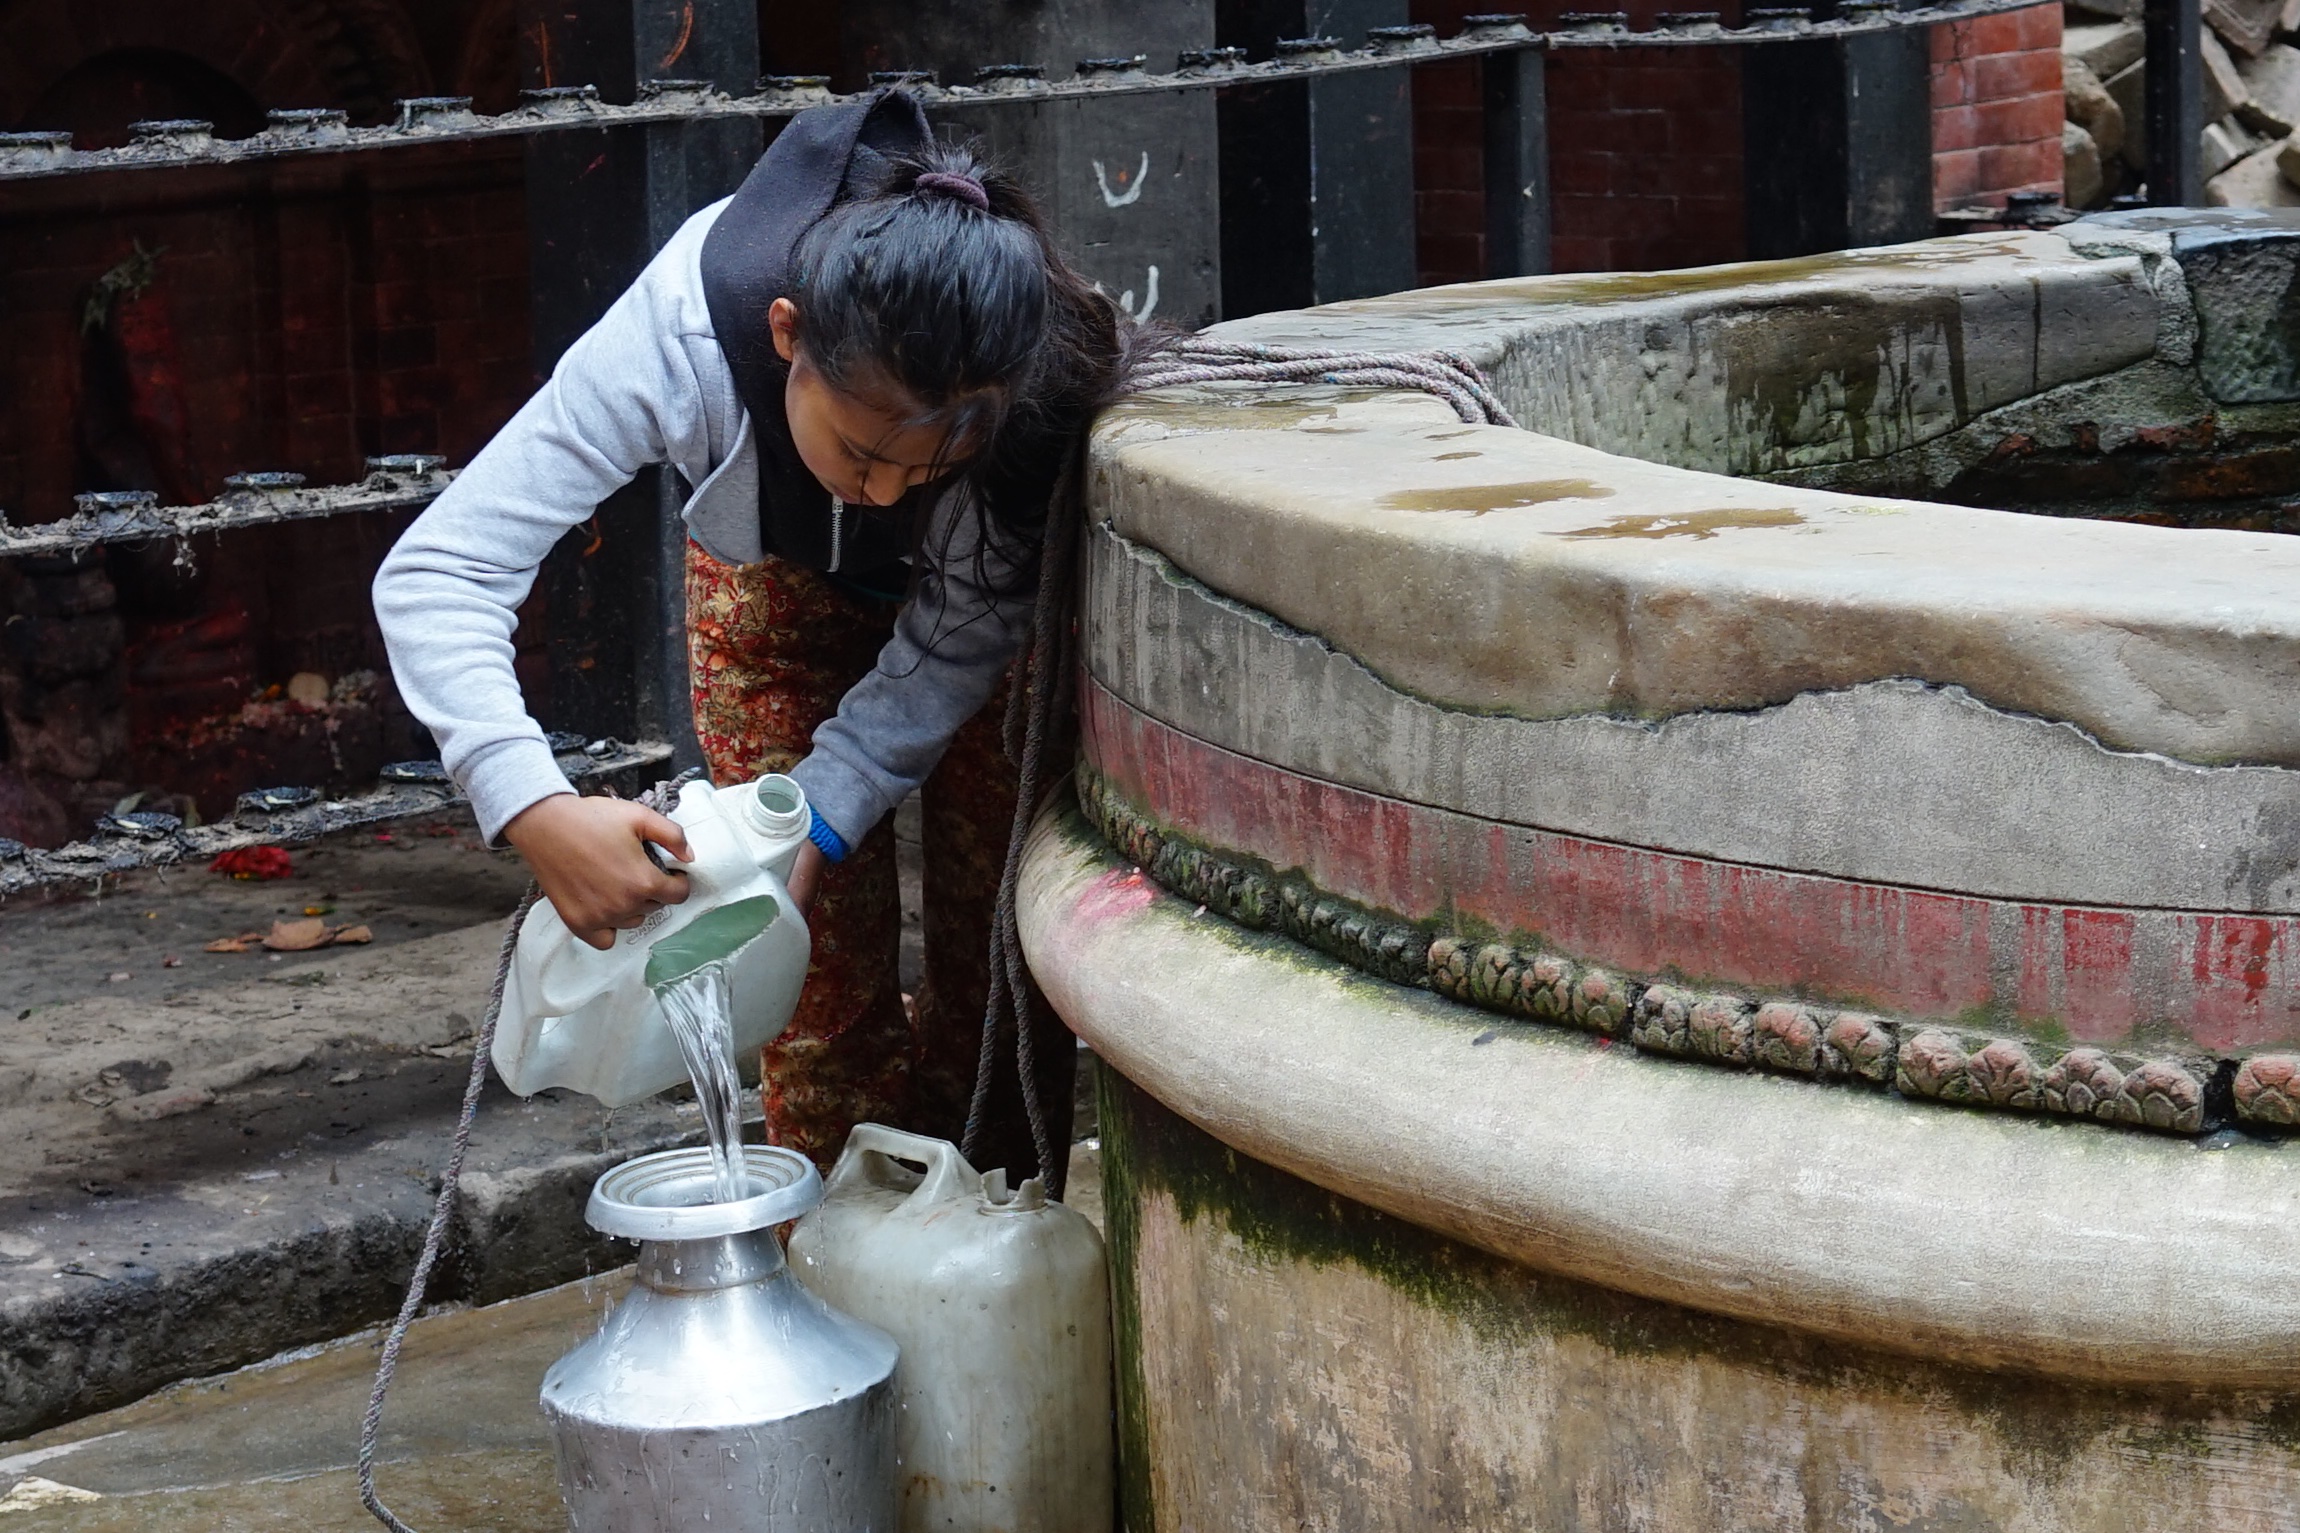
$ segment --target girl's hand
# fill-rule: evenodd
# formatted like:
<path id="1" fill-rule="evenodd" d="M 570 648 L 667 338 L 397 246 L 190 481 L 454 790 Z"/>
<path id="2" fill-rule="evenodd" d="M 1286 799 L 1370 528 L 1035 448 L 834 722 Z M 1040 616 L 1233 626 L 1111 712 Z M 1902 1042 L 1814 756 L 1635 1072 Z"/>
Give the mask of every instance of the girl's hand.
<path id="1" fill-rule="evenodd" d="M 809 914 L 821 875 L 827 864 L 827 858 L 817 845 L 810 841 L 801 846 L 785 888 L 802 915 Z"/>
<path id="2" fill-rule="evenodd" d="M 680 825 L 662 815 L 627 801 L 562 793 L 538 801 L 511 819 L 503 837 L 519 851 L 545 895 L 575 936 L 597 949 L 611 948 L 617 930 L 637 927 L 656 905 L 683 903 L 689 891 L 686 877 L 660 870 L 643 849 L 652 841 L 683 862 L 692 855 Z"/>

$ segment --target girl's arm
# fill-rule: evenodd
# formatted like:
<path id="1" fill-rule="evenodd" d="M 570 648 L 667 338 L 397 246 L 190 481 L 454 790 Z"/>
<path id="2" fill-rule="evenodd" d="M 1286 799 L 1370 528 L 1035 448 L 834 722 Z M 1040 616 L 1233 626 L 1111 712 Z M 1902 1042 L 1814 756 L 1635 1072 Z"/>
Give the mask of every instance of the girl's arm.
<path id="1" fill-rule="evenodd" d="M 647 465 L 709 462 L 706 413 L 688 346 L 709 333 L 692 280 L 681 278 L 715 209 L 691 221 L 599 322 L 567 351 L 550 379 L 397 542 L 375 579 L 374 601 L 401 696 L 437 740 L 446 769 L 470 799 L 487 840 L 505 836 L 518 847 L 569 926 L 599 947 L 612 941 L 612 927 L 635 924 L 652 904 L 684 898 L 684 881 L 661 873 L 643 856 L 642 837 L 686 854 L 676 824 L 629 804 L 575 798 L 521 696 L 513 666 L 512 631 L 541 563 L 559 538 Z"/>
<path id="2" fill-rule="evenodd" d="M 851 848 L 931 772 L 958 728 L 986 704 L 1021 645 L 1032 607 L 1029 587 L 1002 598 L 995 593 L 1014 585 L 1015 568 L 990 552 L 978 577 L 974 511 L 968 494 L 960 489 L 938 500 L 925 540 L 926 566 L 873 670 L 845 694 L 835 717 L 816 729 L 812 751 L 792 772 L 835 843 L 822 849 L 834 858 Z"/>

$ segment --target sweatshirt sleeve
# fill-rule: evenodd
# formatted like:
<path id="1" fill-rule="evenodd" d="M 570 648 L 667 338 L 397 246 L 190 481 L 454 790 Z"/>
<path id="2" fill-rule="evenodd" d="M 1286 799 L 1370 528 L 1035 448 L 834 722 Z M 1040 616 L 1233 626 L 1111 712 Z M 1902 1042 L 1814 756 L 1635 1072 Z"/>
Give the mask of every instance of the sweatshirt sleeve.
<path id="1" fill-rule="evenodd" d="M 562 358 L 547 382 L 399 539 L 375 577 L 373 597 L 395 680 L 411 712 L 432 731 L 449 774 L 469 798 L 490 843 L 516 814 L 543 798 L 572 790 L 521 696 L 513 665 L 516 610 L 529 593 L 540 565 L 557 540 L 647 465 L 708 458 L 707 421 L 688 345 L 694 325 L 683 298 L 705 218 L 699 216 Z"/>
<path id="2" fill-rule="evenodd" d="M 939 500 L 925 543 L 929 556 L 915 592 L 904 605 L 874 668 L 844 695 L 836 715 L 815 731 L 812 752 L 792 770 L 814 811 L 847 848 L 857 846 L 878 821 L 929 775 L 959 728 L 986 704 L 1020 647 L 1031 604 L 1027 593 L 1000 598 L 997 591 L 1013 586 L 1017 567 L 990 550 L 976 569 L 977 524 L 971 497 L 954 493 Z"/>

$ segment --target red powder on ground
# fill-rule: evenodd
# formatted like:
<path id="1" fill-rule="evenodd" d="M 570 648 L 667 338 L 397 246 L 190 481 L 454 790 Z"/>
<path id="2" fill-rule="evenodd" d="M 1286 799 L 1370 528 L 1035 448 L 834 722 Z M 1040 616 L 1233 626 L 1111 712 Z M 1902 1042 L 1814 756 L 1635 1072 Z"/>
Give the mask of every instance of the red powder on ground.
<path id="1" fill-rule="evenodd" d="M 222 853 L 209 864 L 210 871 L 242 880 L 269 880 L 289 878 L 294 871 L 289 853 L 284 848 L 266 846 L 236 849 Z"/>

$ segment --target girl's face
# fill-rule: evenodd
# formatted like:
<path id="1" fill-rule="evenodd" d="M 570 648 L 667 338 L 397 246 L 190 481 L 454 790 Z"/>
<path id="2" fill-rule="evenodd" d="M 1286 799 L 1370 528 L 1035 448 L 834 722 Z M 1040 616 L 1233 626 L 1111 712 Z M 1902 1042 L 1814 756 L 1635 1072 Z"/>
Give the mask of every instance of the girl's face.
<path id="1" fill-rule="evenodd" d="M 796 447 L 806 467 L 829 492 L 850 503 L 881 507 L 891 505 L 908 489 L 931 480 L 954 465 L 942 458 L 949 427 L 941 424 L 917 424 L 857 396 L 831 387 L 799 351 L 799 310 L 787 299 L 774 300 L 768 317 L 776 350 L 790 366 L 785 397 L 786 413 Z"/>

